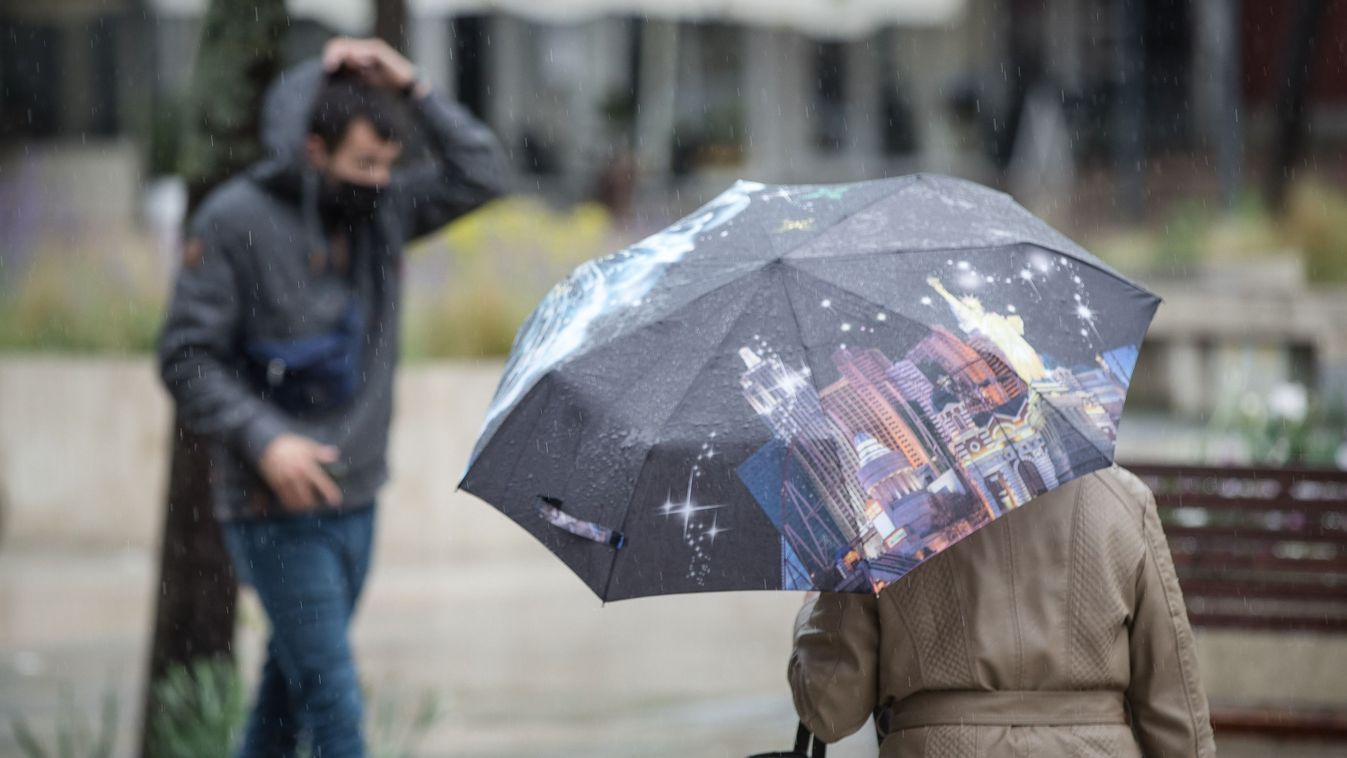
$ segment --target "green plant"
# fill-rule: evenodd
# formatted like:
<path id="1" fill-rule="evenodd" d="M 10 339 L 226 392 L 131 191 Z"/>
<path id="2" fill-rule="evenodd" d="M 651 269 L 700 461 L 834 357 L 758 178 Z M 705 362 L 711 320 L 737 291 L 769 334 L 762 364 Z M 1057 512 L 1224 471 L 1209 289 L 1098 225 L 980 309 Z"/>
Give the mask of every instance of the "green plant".
<path id="1" fill-rule="evenodd" d="M 17 743 L 25 758 L 108 758 L 112 755 L 117 726 L 118 698 L 114 690 L 109 689 L 104 695 L 96 735 L 91 729 L 77 706 L 73 693 L 68 685 L 61 690 L 59 707 L 57 711 L 53 744 L 44 744 L 24 718 L 15 716 L 10 722 Z"/>
<path id="2" fill-rule="evenodd" d="M 187 664 L 173 667 L 155 685 L 160 710 L 151 719 L 150 754 L 156 758 L 209 758 L 213 756 L 227 757 L 243 725 L 245 696 L 241 678 L 233 661 L 226 658 L 199 658 Z"/>
<path id="3" fill-rule="evenodd" d="M 149 149 L 148 172 L 152 175 L 176 174 L 180 166 L 182 151 L 185 97 L 177 94 L 166 93 L 160 96 L 160 101 L 148 116 L 149 122 Z"/>
<path id="4" fill-rule="evenodd" d="M 433 691 L 422 691 L 412 706 L 396 694 L 387 695 L 371 687 L 366 689 L 367 711 L 366 715 L 368 751 L 371 758 L 404 758 L 410 756 L 419 742 L 442 715 L 439 699 Z"/>
<path id="5" fill-rule="evenodd" d="M 1311 179 L 1296 183 L 1289 195 L 1285 212 L 1275 217 L 1255 194 L 1243 194 L 1234 208 L 1227 211 L 1209 202 L 1191 201 L 1176 204 L 1158 228 L 1117 231 L 1097 236 L 1086 246 L 1105 259 L 1127 268 L 1153 268 L 1163 272 L 1182 274 L 1195 264 L 1255 259 L 1262 256 L 1296 254 L 1303 260 L 1309 284 L 1347 282 L 1347 193 L 1322 181 Z"/>
<path id="6" fill-rule="evenodd" d="M 1290 196 L 1283 222 L 1287 239 L 1302 251 L 1308 277 L 1311 283 L 1347 282 L 1347 194 L 1318 181 L 1309 180 L 1295 186 Z"/>
<path id="7" fill-rule="evenodd" d="M 1282 466 L 1287 465 L 1318 466 L 1334 466 L 1336 453 L 1343 441 L 1341 411 L 1328 406 L 1299 383 L 1288 382 L 1274 386 L 1266 395 L 1247 390 L 1220 407 L 1212 419 L 1211 430 L 1219 434 L 1222 430 L 1236 433 L 1243 443 L 1251 462 L 1258 465 Z"/>
<path id="8" fill-rule="evenodd" d="M 150 755 L 156 758 L 207 758 L 230 755 L 245 721 L 245 693 L 242 679 L 234 662 L 223 658 L 201 658 L 172 668 L 156 685 L 160 710 L 151 721 Z M 417 744 L 441 716 L 440 702 L 434 691 L 424 691 L 411 703 L 394 692 L 365 687 L 367 744 L 371 758 L 403 758 L 410 755 Z M 310 755 L 303 735 L 300 741 L 300 755 Z M 48 755 L 38 752 L 29 758 Z"/>
<path id="9" fill-rule="evenodd" d="M 599 109 L 611 128 L 622 130 L 629 129 L 635 120 L 637 109 L 634 94 L 628 87 L 615 87 L 608 90 L 600 102 Z"/>
<path id="10" fill-rule="evenodd" d="M 54 238 L 41 247 L 23 269 L 7 273 L 0 299 L 0 349 L 105 352 L 144 352 L 152 348 L 162 315 L 163 294 L 158 265 L 147 242 L 108 234 L 101 249 L 93 244 L 94 229 L 87 235 L 63 242 Z M 100 255 L 88 252 L 98 248 Z"/>

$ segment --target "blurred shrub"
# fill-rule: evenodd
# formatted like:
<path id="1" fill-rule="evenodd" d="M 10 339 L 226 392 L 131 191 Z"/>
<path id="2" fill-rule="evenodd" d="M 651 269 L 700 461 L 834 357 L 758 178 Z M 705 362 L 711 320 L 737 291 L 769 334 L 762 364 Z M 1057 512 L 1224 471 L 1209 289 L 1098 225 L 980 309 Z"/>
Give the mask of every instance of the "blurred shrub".
<path id="1" fill-rule="evenodd" d="M 559 212 L 534 197 L 515 196 L 499 201 L 465 217 L 412 250 L 408 260 L 404 353 L 412 358 L 491 356 L 507 354 L 519 325 L 549 288 L 582 261 L 620 247 L 608 212 L 598 203 L 584 203 Z M 152 350 L 162 321 L 165 302 L 162 264 L 145 250 L 150 244 L 141 238 L 102 240 L 103 246 L 52 239 L 20 270 L 0 266 L 0 350 L 139 353 Z"/>
<path id="2" fill-rule="evenodd" d="M 115 692 L 109 689 L 103 696 L 96 733 L 92 731 L 85 716 L 77 705 L 69 685 L 62 688 L 52 743 L 44 743 L 22 716 L 12 717 L 11 726 L 17 744 L 24 758 L 112 758 L 117 726 L 118 698 Z"/>
<path id="3" fill-rule="evenodd" d="M 22 276 L 13 281 L 0 282 L 0 349 L 93 352 L 137 352 L 152 349 L 162 316 L 163 297 L 139 276 L 130 277 L 138 281 L 117 281 L 116 272 L 89 257 L 57 252 L 46 252 L 36 255 Z"/>
<path id="4" fill-rule="evenodd" d="M 1333 282 L 1347 282 L 1347 194 L 1322 182 L 1306 181 L 1295 186 L 1288 200 L 1284 222 L 1287 239 L 1300 249 L 1304 258 L 1308 278 L 1312 283 Z"/>
<path id="5" fill-rule="evenodd" d="M 415 753 L 415 748 L 442 715 L 439 699 L 433 691 L 423 691 L 412 704 L 396 693 L 366 686 L 364 696 L 367 705 L 366 728 L 369 755 L 373 758 L 407 758 Z"/>
<path id="6" fill-rule="evenodd" d="M 214 756 L 230 756 L 246 720 L 244 685 L 236 664 L 228 659 L 203 658 L 172 668 L 157 685 L 161 710 L 152 721 L 151 758 L 210 758 Z M 393 690 L 364 686 L 366 747 L 371 758 L 405 758 L 413 754 L 416 746 L 441 717 L 440 700 L 433 691 L 424 691 L 412 702 Z M 306 738 L 301 735 L 299 755 L 311 755 Z"/>
<path id="7" fill-rule="evenodd" d="M 185 99 L 182 95 L 164 93 L 160 97 L 160 101 L 148 116 L 149 122 L 149 153 L 147 171 L 150 176 L 173 174 L 178 172 L 181 161 Z"/>
<path id="8" fill-rule="evenodd" d="M 1202 263 L 1230 263 L 1273 255 L 1299 255 L 1304 263 L 1308 281 L 1314 284 L 1347 282 L 1347 193 L 1322 182 L 1313 180 L 1299 182 L 1291 191 L 1285 213 L 1279 218 L 1271 214 L 1256 195 L 1245 194 L 1231 213 L 1211 202 L 1191 201 L 1177 204 L 1158 228 L 1109 233 L 1088 242 L 1086 246 L 1104 258 L 1124 268 L 1150 269 L 1166 274 L 1183 275 Z"/>
<path id="9" fill-rule="evenodd" d="M 1343 431 L 1347 417 L 1340 401 L 1318 395 L 1299 382 L 1279 382 L 1264 392 L 1249 390 L 1229 393 L 1218 405 L 1207 425 L 1205 445 L 1215 445 L 1220 438 L 1232 432 L 1242 443 L 1243 456 L 1249 464 L 1265 466 L 1287 466 L 1333 467 L 1344 442 Z M 1208 461 L 1219 465 L 1231 462 L 1218 455 Z"/>
<path id="10" fill-rule="evenodd" d="M 243 685 L 234 662 L 225 658 L 200 658 L 188 664 L 173 666 L 155 685 L 160 711 L 152 717 L 149 753 L 152 758 L 227 758 L 242 728 L 245 714 Z"/>
<path id="11" fill-rule="evenodd" d="M 518 327 L 552 285 L 581 262 L 619 247 L 608 212 L 598 203 L 584 203 L 565 211 L 554 210 L 538 199 L 516 195 L 494 203 L 448 227 L 434 239 L 418 247 L 410 257 L 403 353 L 410 358 L 507 355 Z M 432 271 L 435 262 L 447 263 L 447 275 Z"/>

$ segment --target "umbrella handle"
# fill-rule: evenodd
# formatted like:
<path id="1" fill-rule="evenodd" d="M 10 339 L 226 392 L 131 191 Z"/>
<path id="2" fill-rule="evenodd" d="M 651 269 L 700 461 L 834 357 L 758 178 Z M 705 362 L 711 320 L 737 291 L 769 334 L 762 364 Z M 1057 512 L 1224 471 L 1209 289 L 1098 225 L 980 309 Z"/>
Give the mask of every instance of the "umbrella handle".
<path id="1" fill-rule="evenodd" d="M 553 526 L 579 537 L 610 546 L 615 550 L 621 550 L 625 544 L 625 537 L 623 533 L 590 521 L 582 520 L 564 512 L 562 508 L 563 500 L 543 495 L 538 495 L 537 509 L 541 518 Z"/>

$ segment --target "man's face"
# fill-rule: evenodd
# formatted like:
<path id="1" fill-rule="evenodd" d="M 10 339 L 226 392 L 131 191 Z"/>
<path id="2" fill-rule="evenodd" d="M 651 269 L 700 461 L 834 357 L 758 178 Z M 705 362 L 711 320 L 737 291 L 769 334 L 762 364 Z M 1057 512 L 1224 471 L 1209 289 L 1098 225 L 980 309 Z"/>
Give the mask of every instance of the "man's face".
<path id="1" fill-rule="evenodd" d="M 307 151 L 310 163 L 335 182 L 348 182 L 353 184 L 376 187 L 384 187 L 389 183 L 394 165 L 401 152 L 401 145 L 394 140 L 382 140 L 367 119 L 359 118 L 350 123 L 342 141 L 330 152 L 320 137 L 310 134 L 307 141 Z"/>

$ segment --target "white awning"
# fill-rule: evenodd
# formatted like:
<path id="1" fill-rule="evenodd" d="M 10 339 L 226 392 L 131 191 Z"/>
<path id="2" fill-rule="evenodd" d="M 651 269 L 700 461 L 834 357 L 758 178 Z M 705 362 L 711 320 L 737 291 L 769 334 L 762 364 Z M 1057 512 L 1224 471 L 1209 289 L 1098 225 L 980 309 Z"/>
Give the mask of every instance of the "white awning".
<path id="1" fill-rule="evenodd" d="M 966 0 L 407 0 L 412 16 L 427 17 L 503 13 L 545 23 L 573 23 L 603 16 L 637 16 L 673 20 L 718 20 L 756 26 L 792 28 L 815 37 L 854 38 L 888 25 L 915 26 L 937 26 L 955 22 L 964 11 Z M 373 22 L 371 0 L 287 0 L 287 9 L 292 16 L 311 18 L 347 34 L 368 34 Z M 207 0 L 149 0 L 152 10 L 165 16 L 201 16 L 205 11 Z"/>
<path id="2" fill-rule="evenodd" d="M 429 15 L 501 12 L 543 22 L 559 23 L 572 22 L 605 15 L 638 16 L 674 20 L 720 20 L 758 26 L 789 27 L 814 36 L 835 37 L 856 37 L 888 25 L 919 26 L 945 25 L 957 20 L 963 12 L 966 0 L 407 0 L 414 13 Z"/>
<path id="3" fill-rule="evenodd" d="M 285 0 L 286 10 L 290 16 L 315 20 L 343 34 L 354 35 L 370 34 L 373 24 L 372 0 Z M 168 17 L 200 18 L 204 16 L 209 0 L 149 0 L 149 5 L 156 14 Z"/>

